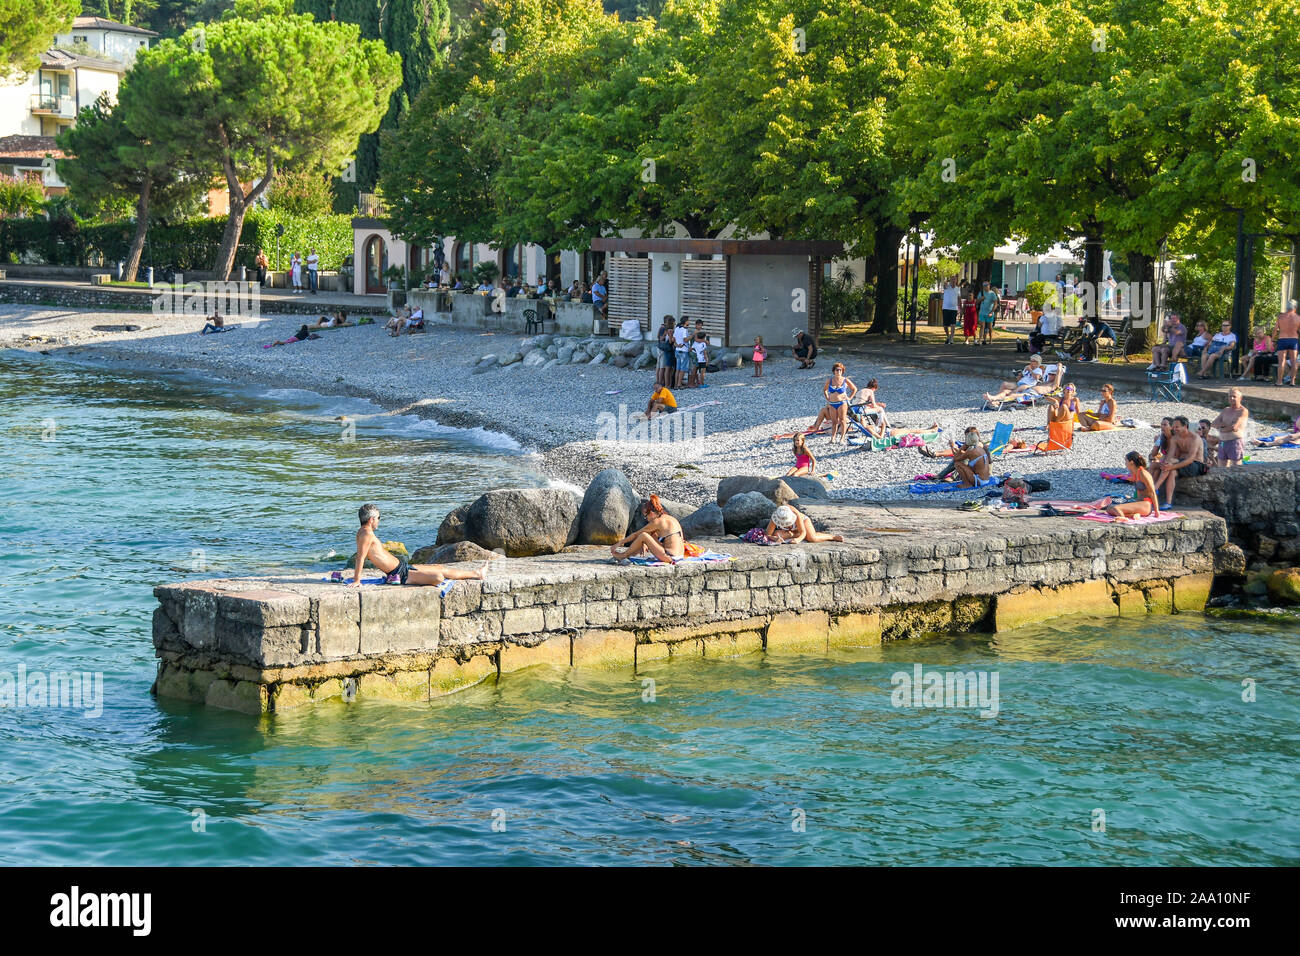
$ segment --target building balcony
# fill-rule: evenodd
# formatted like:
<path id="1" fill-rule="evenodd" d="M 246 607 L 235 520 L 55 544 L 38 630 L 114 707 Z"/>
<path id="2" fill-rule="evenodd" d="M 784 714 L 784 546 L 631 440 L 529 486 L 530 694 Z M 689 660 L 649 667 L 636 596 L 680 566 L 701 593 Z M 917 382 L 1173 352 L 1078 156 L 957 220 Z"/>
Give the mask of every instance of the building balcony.
<path id="1" fill-rule="evenodd" d="M 74 119 L 76 115 L 76 102 L 75 97 L 69 95 L 59 96 L 41 93 L 31 95 L 30 101 L 30 112 L 34 115 L 47 115 L 70 119 Z"/>

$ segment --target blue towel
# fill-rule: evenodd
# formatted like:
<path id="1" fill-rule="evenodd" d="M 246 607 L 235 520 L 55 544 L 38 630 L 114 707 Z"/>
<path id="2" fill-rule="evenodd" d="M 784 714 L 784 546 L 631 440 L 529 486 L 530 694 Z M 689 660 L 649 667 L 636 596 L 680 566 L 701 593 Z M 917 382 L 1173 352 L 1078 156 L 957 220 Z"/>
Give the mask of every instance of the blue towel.
<path id="1" fill-rule="evenodd" d="M 985 480 L 978 480 L 974 488 L 959 488 L 956 482 L 915 482 L 908 485 L 909 493 L 918 495 L 943 492 L 959 491 L 969 491 L 990 486 L 998 483 L 1000 479 L 992 476 Z"/>

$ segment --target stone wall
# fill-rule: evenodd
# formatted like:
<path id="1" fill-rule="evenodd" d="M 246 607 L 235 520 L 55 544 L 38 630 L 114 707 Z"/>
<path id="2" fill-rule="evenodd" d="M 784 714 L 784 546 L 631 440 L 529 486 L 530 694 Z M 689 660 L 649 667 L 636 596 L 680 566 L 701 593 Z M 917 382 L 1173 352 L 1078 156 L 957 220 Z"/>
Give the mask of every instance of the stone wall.
<path id="1" fill-rule="evenodd" d="M 1226 520 L 1230 539 L 1249 554 L 1286 561 L 1300 561 L 1300 461 L 1266 466 L 1253 464 L 1231 469 L 1214 468 L 1204 476 L 1179 481 L 1176 488 L 1176 503 L 1190 502 Z"/>
<path id="2" fill-rule="evenodd" d="M 64 285 L 34 283 L 19 283 L 9 280 L 0 284 L 0 303 L 40 305 L 77 309 L 150 312 L 155 293 L 147 289 L 119 289 L 100 287 L 72 287 Z M 331 313 L 341 307 L 336 303 L 330 303 L 308 297 L 295 300 L 276 297 L 263 297 L 259 299 L 261 312 L 267 315 L 316 315 Z M 372 305 L 347 304 L 346 308 L 350 316 L 366 314 L 384 315 L 388 312 L 385 300 L 378 300 Z"/>
<path id="3" fill-rule="evenodd" d="M 554 308 L 545 300 L 536 300 L 516 297 L 505 299 L 506 312 L 496 313 L 491 311 L 491 296 L 457 293 L 450 293 L 451 312 L 439 311 L 439 292 L 430 290 L 411 290 L 407 295 L 407 305 L 423 307 L 427 318 L 449 322 L 455 326 L 528 335 L 524 311 L 530 309 L 546 315 L 545 332 L 587 336 L 592 334 L 594 311 L 592 304 L 561 301 Z"/>
<path id="4" fill-rule="evenodd" d="M 1000 630 L 1054 617 L 1202 610 L 1212 583 L 1215 550 L 1227 540 L 1223 521 L 1202 513 L 1169 523 L 1137 526 L 1101 525 L 1069 518 L 994 519 L 931 509 L 890 510 L 832 503 L 805 509 L 820 519 L 863 528 L 855 543 L 764 548 L 732 540 L 712 544 L 734 555 L 730 562 L 657 567 L 611 566 L 604 548 L 571 548 L 557 555 L 495 562 L 488 581 L 457 581 L 444 599 L 435 588 L 362 586 L 323 583 L 319 574 L 158 586 L 152 636 L 160 662 L 156 693 L 259 714 L 332 697 L 382 697 L 424 700 L 530 665 L 624 667 L 675 656 L 730 656 L 753 652 L 825 652 L 833 646 L 873 644 L 934 631 Z M 933 526 L 925 532 L 900 535 L 894 530 L 919 514 Z M 885 518 L 890 529 L 866 527 Z"/>

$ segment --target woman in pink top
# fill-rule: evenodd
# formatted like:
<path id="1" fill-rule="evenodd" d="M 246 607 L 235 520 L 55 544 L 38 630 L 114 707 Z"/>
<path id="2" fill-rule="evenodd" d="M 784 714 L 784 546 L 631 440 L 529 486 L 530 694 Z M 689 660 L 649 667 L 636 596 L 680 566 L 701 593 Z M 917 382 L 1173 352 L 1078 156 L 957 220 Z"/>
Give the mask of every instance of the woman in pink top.
<path id="1" fill-rule="evenodd" d="M 1272 356 L 1274 352 L 1274 347 L 1271 337 L 1265 329 L 1255 328 L 1253 335 L 1253 347 L 1246 357 L 1243 373 L 1239 378 L 1239 382 L 1251 378 L 1254 374 L 1257 360 Z"/>

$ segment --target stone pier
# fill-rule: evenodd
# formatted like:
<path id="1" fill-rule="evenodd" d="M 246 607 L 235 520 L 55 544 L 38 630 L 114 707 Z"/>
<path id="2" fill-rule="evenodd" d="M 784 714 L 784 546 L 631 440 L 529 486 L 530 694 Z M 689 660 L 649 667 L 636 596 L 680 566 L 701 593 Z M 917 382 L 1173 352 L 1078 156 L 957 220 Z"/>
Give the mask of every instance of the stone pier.
<path id="1" fill-rule="evenodd" d="M 960 512 L 950 504 L 884 504 L 808 503 L 809 516 L 844 534 L 850 543 L 763 547 L 728 539 L 697 542 L 734 556 L 729 562 L 653 567 L 611 565 L 603 547 L 571 547 L 559 555 L 495 561 L 485 582 L 456 582 L 445 599 L 433 588 L 324 583 L 322 572 L 281 574 L 252 579 L 194 581 L 158 587 L 152 635 L 160 664 L 155 693 L 251 713 L 267 713 L 333 698 L 426 701 L 529 666 L 629 668 L 670 658 L 827 652 L 836 647 L 870 645 L 931 632 L 999 631 L 1057 617 L 1095 618 L 1202 611 L 1212 584 L 1216 550 L 1228 540 L 1224 520 L 1199 510 L 1171 522 L 1133 526 L 1021 513 Z"/>

